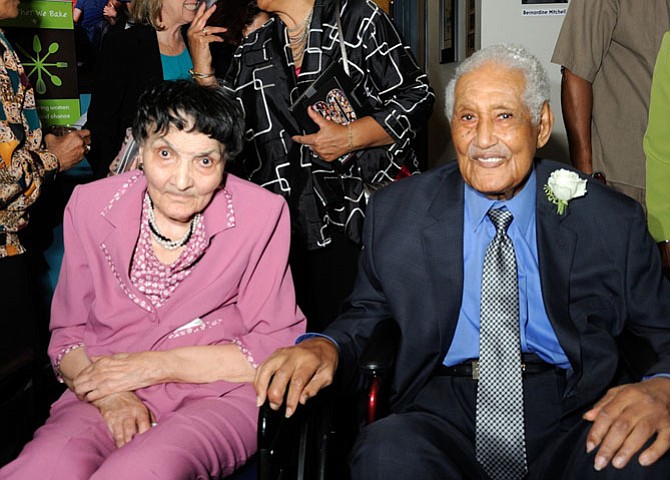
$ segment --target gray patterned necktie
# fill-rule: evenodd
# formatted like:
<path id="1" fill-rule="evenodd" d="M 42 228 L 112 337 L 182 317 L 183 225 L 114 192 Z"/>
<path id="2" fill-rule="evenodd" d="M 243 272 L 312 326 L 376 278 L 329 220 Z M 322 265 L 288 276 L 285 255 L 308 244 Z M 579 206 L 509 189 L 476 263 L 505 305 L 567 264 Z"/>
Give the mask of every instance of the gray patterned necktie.
<path id="1" fill-rule="evenodd" d="M 513 218 L 509 211 L 492 209 L 487 213 L 496 228 L 496 234 L 486 250 L 482 278 L 479 343 L 479 372 L 476 409 L 476 458 L 493 480 L 521 480 L 527 472 L 524 430 L 523 391 L 520 345 L 517 267 L 513 244 L 506 232 Z"/>

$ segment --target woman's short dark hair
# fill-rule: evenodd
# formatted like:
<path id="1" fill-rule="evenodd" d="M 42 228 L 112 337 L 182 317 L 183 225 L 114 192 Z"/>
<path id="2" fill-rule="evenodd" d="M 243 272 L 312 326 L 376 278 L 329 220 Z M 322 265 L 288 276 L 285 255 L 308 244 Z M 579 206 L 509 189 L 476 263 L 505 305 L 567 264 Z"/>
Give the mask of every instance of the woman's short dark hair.
<path id="1" fill-rule="evenodd" d="M 189 132 L 200 132 L 224 144 L 226 160 L 233 160 L 243 148 L 244 115 L 241 106 L 231 94 L 221 88 L 213 86 L 202 86 L 187 80 L 165 81 L 147 89 L 139 98 L 137 112 L 133 127 L 133 136 L 141 145 L 150 134 L 165 133 L 172 127 Z"/>

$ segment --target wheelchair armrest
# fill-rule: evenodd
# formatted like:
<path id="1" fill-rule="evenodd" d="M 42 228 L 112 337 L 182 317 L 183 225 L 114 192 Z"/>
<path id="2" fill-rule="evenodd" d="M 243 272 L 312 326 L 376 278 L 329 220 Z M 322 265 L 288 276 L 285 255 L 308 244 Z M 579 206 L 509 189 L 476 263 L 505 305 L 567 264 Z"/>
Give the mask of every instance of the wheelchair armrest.
<path id="1" fill-rule="evenodd" d="M 287 448 L 293 449 L 299 442 L 299 436 L 304 409 L 300 405 L 296 412 L 291 418 L 285 418 L 285 406 L 283 405 L 277 410 L 271 409 L 267 400 L 259 409 L 257 436 L 258 473 L 257 480 L 274 480 L 283 476 L 286 469 L 296 469 L 296 459 L 292 457 L 291 452 Z"/>
<path id="2" fill-rule="evenodd" d="M 271 409 L 267 400 L 260 408 L 257 434 L 258 448 L 258 480 L 283 480 L 287 479 L 304 480 L 326 480 L 326 466 L 329 465 L 330 451 L 329 444 L 333 435 L 333 412 L 337 404 L 333 399 L 329 386 L 304 405 L 298 405 L 293 415 L 289 418 L 285 418 L 285 406 L 283 405 L 276 411 Z"/>
<path id="3" fill-rule="evenodd" d="M 348 448 L 343 449 L 342 444 L 350 448 L 353 438 L 351 431 L 358 428 L 358 403 L 342 397 L 341 385 L 334 384 L 326 388 L 304 405 L 299 405 L 291 418 L 286 419 L 284 405 L 277 411 L 270 409 L 268 401 L 259 409 L 258 426 L 258 480 L 294 479 L 299 480 L 321 480 L 346 478 L 346 455 Z M 379 380 L 393 368 L 400 332 L 395 322 L 390 319 L 382 322 L 376 327 L 359 362 L 360 371 L 367 377 L 372 377 L 371 385 L 380 385 Z M 377 412 L 376 403 L 372 411 Z M 370 406 L 368 406 L 368 419 L 370 415 Z"/>
<path id="4" fill-rule="evenodd" d="M 394 320 L 390 318 L 379 323 L 375 328 L 359 361 L 359 367 L 362 373 L 368 377 L 375 377 L 382 376 L 391 371 L 394 365 L 400 336 L 400 331 L 398 326 Z"/>
<path id="5" fill-rule="evenodd" d="M 371 423 L 388 411 L 388 396 L 383 391 L 383 379 L 388 376 L 394 367 L 398 344 L 400 339 L 400 329 L 394 320 L 390 318 L 382 321 L 375 328 L 362 355 L 359 360 L 359 368 L 363 376 L 368 378 L 369 382 L 365 409 L 366 413 L 366 422 Z"/>

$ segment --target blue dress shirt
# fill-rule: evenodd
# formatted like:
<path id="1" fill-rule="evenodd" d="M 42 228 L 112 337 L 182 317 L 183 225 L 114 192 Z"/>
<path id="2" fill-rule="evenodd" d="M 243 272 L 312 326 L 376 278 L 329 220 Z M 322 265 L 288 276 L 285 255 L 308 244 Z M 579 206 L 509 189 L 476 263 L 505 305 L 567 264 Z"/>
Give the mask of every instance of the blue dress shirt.
<path id="1" fill-rule="evenodd" d="M 451 366 L 479 356 L 479 327 L 482 272 L 486 249 L 495 235 L 495 228 L 486 213 L 492 208 L 504 208 L 512 212 L 513 218 L 507 232 L 513 243 L 517 261 L 519 295 L 520 339 L 523 353 L 536 353 L 544 361 L 569 370 L 570 364 L 557 338 L 544 307 L 540 278 L 537 245 L 536 212 L 536 176 L 533 170 L 523 189 L 511 199 L 505 201 L 491 200 L 466 184 L 464 195 L 464 223 L 463 242 L 464 278 L 462 304 L 454 337 L 444 361 L 444 365 Z"/>

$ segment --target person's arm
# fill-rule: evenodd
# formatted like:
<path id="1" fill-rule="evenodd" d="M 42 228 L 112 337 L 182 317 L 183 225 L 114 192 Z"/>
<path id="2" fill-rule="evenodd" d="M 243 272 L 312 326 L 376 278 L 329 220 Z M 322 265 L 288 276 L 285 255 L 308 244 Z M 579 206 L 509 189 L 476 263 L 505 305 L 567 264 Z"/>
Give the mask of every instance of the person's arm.
<path id="1" fill-rule="evenodd" d="M 591 142 L 591 126 L 593 99 L 592 84 L 586 80 L 574 74 L 568 68 L 562 67 L 561 100 L 563 116 L 569 144 L 571 163 L 577 168 L 588 175 L 593 174 Z"/>
<path id="2" fill-rule="evenodd" d="M 92 363 L 84 348 L 78 347 L 63 355 L 59 364 L 59 376 L 69 389 L 76 393 L 74 382 L 75 378 Z"/>
<path id="3" fill-rule="evenodd" d="M 127 354 L 123 353 L 93 359 L 93 364 L 82 354 L 77 355 L 78 349 L 65 356 L 61 362 L 60 372 L 66 382 L 79 398 L 92 402 L 116 393 L 131 392 L 153 385 L 167 383 L 184 383 L 203 384 L 218 381 L 225 381 L 235 383 L 252 382 L 255 372 L 253 366 L 235 344 L 183 347 L 165 351 L 151 351 Z M 73 377 L 67 376 L 71 372 L 75 373 Z"/>
<path id="4" fill-rule="evenodd" d="M 425 127 L 432 110 L 435 98 L 427 77 L 419 68 L 408 47 L 404 45 L 397 31 L 386 15 L 381 10 L 379 15 L 374 15 L 372 22 L 366 23 L 360 35 L 365 44 L 358 47 L 365 50 L 365 65 L 360 66 L 370 77 L 369 82 L 377 87 L 376 97 L 370 99 L 374 106 L 374 111 L 368 116 L 361 118 L 346 127 L 317 117 L 317 113 L 310 110 L 309 115 L 321 129 L 312 135 L 293 136 L 294 141 L 307 145 L 324 160 L 332 161 L 351 151 L 388 145 L 394 143 L 405 144 L 415 137 L 418 130 Z M 347 26 L 347 21 L 343 18 L 343 23 Z"/>
<path id="5" fill-rule="evenodd" d="M 194 81 L 201 85 L 212 86 L 218 85 L 218 81 L 215 75 L 210 47 L 210 43 L 219 43 L 224 41 L 217 33 L 224 33 L 227 29 L 223 27 L 208 26 L 207 22 L 217 7 L 215 3 L 207 9 L 204 2 L 198 8 L 194 18 L 187 31 L 187 36 L 193 67 L 191 75 Z"/>
<path id="6" fill-rule="evenodd" d="M 86 129 L 80 129 L 69 133 L 60 137 L 50 134 L 45 135 L 45 143 L 48 151 L 57 156 L 60 172 L 66 171 L 75 166 L 83 159 L 89 148 L 90 142 L 90 131 Z"/>
<path id="7" fill-rule="evenodd" d="M 152 424 L 153 418 L 152 414 L 136 394 L 130 391 L 122 391 L 109 394 L 92 399 L 87 399 L 78 394 L 79 399 L 88 401 L 99 410 L 109 429 L 115 442 L 116 447 L 119 448 L 131 441 L 133 437 L 150 429 Z M 83 348 L 77 348 L 63 356 L 60 366 L 60 375 L 68 387 L 76 393 L 76 389 L 73 384 L 73 380 L 90 365 L 91 361 L 86 354 Z"/>
<path id="8" fill-rule="evenodd" d="M 84 136 L 88 135 L 88 131 L 72 133 L 59 142 L 52 143 L 53 134 L 43 138 L 43 132 L 37 116 L 33 90 L 26 85 L 20 85 L 18 89 L 23 89 L 23 102 L 19 105 L 18 100 L 7 107 L 21 112 L 19 128 L 23 128 L 21 133 L 15 131 L 18 121 L 10 124 L 11 112 L 5 111 L 5 105 L 0 105 L 0 129 L 4 132 L 3 139 L 0 143 L 0 161 L 4 164 L 2 168 L 3 175 L 0 179 L 0 209 L 14 203 L 17 208 L 25 209 L 36 200 L 42 184 L 46 179 L 53 178 L 59 170 L 65 170 L 80 161 L 83 157 L 86 149 Z M 8 92 L 6 96 L 9 101 L 13 98 Z"/>
<path id="9" fill-rule="evenodd" d="M 90 306 L 95 297 L 92 278 L 89 266 L 87 251 L 80 237 L 81 225 L 84 217 L 80 205 L 80 187 L 76 187 L 73 192 L 63 214 L 63 237 L 66 248 L 64 253 L 58 282 L 53 296 L 50 323 L 51 336 L 48 351 L 55 371 L 61 380 L 70 386 L 77 373 L 87 365 L 88 359 L 85 355 L 84 334 L 87 320 L 90 315 Z M 60 365 L 64 360 L 66 365 Z M 67 370 L 61 373 L 63 367 Z"/>
<path id="10" fill-rule="evenodd" d="M 263 193 L 264 210 L 263 220 L 248 241 L 252 245 L 242 277 L 239 281 L 235 310 L 246 327 L 246 332 L 231 340 L 215 345 L 179 347 L 169 350 L 118 354 L 106 357 L 92 358 L 93 364 L 79 372 L 73 382 L 75 393 L 91 402 L 117 392 L 137 390 L 152 385 L 166 383 L 187 383 L 200 384 L 222 381 L 234 383 L 251 382 L 254 377 L 256 362 L 263 359 L 276 348 L 290 344 L 295 337 L 304 331 L 304 317 L 296 307 L 293 285 L 287 265 L 290 240 L 290 222 L 286 202 L 281 197 Z"/>
<path id="11" fill-rule="evenodd" d="M 57 156 L 53 153 L 41 147 L 41 128 L 30 131 L 24 128 L 28 141 L 21 142 L 12 135 L 13 131 L 7 121 L 0 120 L 0 129 L 10 134 L 10 139 L 0 142 L 0 162 L 5 163 L 0 169 L 2 173 L 0 180 L 0 210 L 18 200 L 23 207 L 27 207 L 37 199 L 37 195 L 32 192 L 38 192 L 39 186 L 43 183 L 45 178 L 54 177 L 60 167 Z M 1 109 L 0 113 L 4 113 Z"/>
<path id="12" fill-rule="evenodd" d="M 646 156 L 646 204 L 648 212 L 648 220 L 649 230 L 653 237 L 657 241 L 665 273 L 670 279 L 670 195 L 668 191 L 668 184 L 670 180 L 670 135 L 668 135 L 667 119 L 670 114 L 670 34 L 665 34 L 658 55 L 654 71 L 651 91 L 648 123 L 643 142 L 644 151 Z"/>
<path id="13" fill-rule="evenodd" d="M 73 21 L 74 23 L 78 23 L 80 21 L 82 14 L 82 10 L 78 9 L 80 8 L 75 7 L 73 10 Z"/>
<path id="14" fill-rule="evenodd" d="M 319 129 L 317 133 L 306 135 L 300 135 L 292 137 L 293 141 L 306 145 L 323 160 L 331 162 L 346 154 L 360 149 L 376 147 L 392 144 L 394 140 L 373 117 L 368 116 L 347 125 L 340 125 L 324 118 L 311 108 L 307 113 Z"/>
<path id="15" fill-rule="evenodd" d="M 85 398 L 78 394 L 79 399 L 88 401 L 99 410 L 113 437 L 117 448 L 121 447 L 132 440 L 134 436 L 143 433 L 151 428 L 153 419 L 152 413 L 133 391 L 120 391 L 90 399 Z M 73 382 L 76 377 L 90 365 L 91 361 L 86 354 L 83 348 L 77 348 L 63 356 L 59 369 L 61 377 L 70 389 L 76 392 Z"/>
<path id="16" fill-rule="evenodd" d="M 657 360 L 643 375 L 647 379 L 640 382 L 613 388 L 589 411 L 585 413 L 584 418 L 593 422 L 587 441 L 587 450 L 596 452 L 595 466 L 598 470 L 611 463 L 619 469 L 636 456 L 642 465 L 652 464 L 670 448 L 670 379 L 661 375 L 670 373 L 670 326 L 670 283 L 663 279 L 660 261 L 654 242 L 649 235 L 642 207 L 635 202 L 631 202 L 633 212 L 620 219 L 621 229 L 620 245 L 626 250 L 618 255 L 623 259 L 621 267 L 623 289 L 618 296 L 623 299 L 621 317 L 626 320 L 627 330 L 644 340 L 654 352 Z M 653 438 L 650 448 L 642 450 L 646 442 Z"/>
<path id="17" fill-rule="evenodd" d="M 5 77 L 3 84 L 8 86 L 11 90 L 3 93 L 4 102 L 0 104 L 0 130 L 3 134 L 0 144 L 0 158 L 2 175 L 0 179 L 0 208 L 4 209 L 7 205 L 17 202 L 24 209 L 35 201 L 41 185 L 45 178 L 54 177 L 59 168 L 57 156 L 44 148 L 43 134 L 35 105 L 34 91 L 16 67 L 13 71 L 11 65 L 5 65 L 3 75 L 7 76 L 11 73 L 17 78 L 24 78 L 24 81 L 13 87 L 9 78 Z M 3 37 L 0 47 L 6 48 L 8 55 L 14 56 L 14 65 L 20 65 L 20 61 L 11 45 Z M 18 123 L 22 132 L 15 131 Z"/>
<path id="18" fill-rule="evenodd" d="M 588 175 L 593 174 L 591 140 L 592 96 L 591 86 L 598 76 L 604 74 L 601 70 L 604 60 L 608 56 L 615 28 L 619 22 L 619 2 L 611 0 L 572 0 L 562 24 L 551 59 L 552 63 L 561 65 L 563 73 L 561 92 L 564 121 L 568 137 L 572 164 Z M 609 99 L 599 99 L 605 102 Z"/>
<path id="19" fill-rule="evenodd" d="M 371 197 L 366 214 L 366 219 L 363 235 L 363 247 L 359 263 L 359 271 L 354 289 L 341 315 L 322 332 L 330 338 L 318 337 L 304 339 L 294 346 L 277 350 L 258 368 L 254 384 L 257 394 L 257 402 L 259 407 L 267 398 L 272 409 L 277 409 L 283 404 L 286 391 L 286 416 L 291 416 L 299 403 L 303 404 L 332 382 L 336 371 L 346 387 L 358 378 L 357 359 L 365 347 L 376 326 L 382 321 L 393 316 L 385 294 L 381 290 L 374 263 L 374 234 L 376 219 L 375 195 Z"/>
<path id="20" fill-rule="evenodd" d="M 261 406 L 268 398 L 271 408 L 276 410 L 283 404 L 287 390 L 285 416 L 289 417 L 293 414 L 299 403 L 304 405 L 308 399 L 314 396 L 323 388 L 331 384 L 338 366 L 338 350 L 334 343 L 325 338 L 310 338 L 294 346 L 277 350 L 257 369 L 254 384 L 257 394 L 257 405 Z"/>

